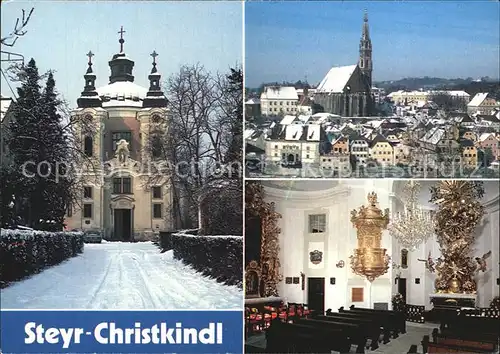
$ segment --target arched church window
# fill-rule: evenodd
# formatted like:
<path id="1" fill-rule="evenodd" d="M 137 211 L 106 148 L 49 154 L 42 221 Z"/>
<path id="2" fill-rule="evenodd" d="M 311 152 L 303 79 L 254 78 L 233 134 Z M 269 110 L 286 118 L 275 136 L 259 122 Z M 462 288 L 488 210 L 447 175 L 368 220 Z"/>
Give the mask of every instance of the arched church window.
<path id="1" fill-rule="evenodd" d="M 84 152 L 86 156 L 91 157 L 93 156 L 93 141 L 92 137 L 88 136 L 87 135 L 84 139 Z"/>
<path id="2" fill-rule="evenodd" d="M 364 59 L 360 59 L 360 67 L 363 68 L 364 68 Z"/>
<path id="3" fill-rule="evenodd" d="M 401 267 L 405 269 L 408 267 L 408 250 L 406 249 L 402 249 L 401 252 Z"/>

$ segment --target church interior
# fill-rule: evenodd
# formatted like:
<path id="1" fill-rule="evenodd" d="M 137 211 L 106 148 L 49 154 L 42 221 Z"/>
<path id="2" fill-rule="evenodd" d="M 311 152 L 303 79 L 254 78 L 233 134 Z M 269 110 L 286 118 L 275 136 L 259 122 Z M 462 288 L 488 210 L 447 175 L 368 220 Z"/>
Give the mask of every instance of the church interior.
<path id="1" fill-rule="evenodd" d="M 245 206 L 245 351 L 283 353 L 362 353 L 371 351 L 385 353 L 498 353 L 500 320 L 499 229 L 499 181 L 431 180 L 381 180 L 306 181 L 246 181 Z"/>

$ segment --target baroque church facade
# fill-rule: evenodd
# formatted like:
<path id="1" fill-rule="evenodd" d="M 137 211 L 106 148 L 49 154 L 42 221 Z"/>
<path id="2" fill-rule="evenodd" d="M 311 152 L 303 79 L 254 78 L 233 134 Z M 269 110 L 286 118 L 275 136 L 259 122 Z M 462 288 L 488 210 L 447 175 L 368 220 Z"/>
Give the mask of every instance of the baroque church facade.
<path id="1" fill-rule="evenodd" d="M 157 69 L 156 52 L 151 53 L 153 60 L 152 69 L 148 77 L 150 85 L 148 89 L 135 84 L 133 72 L 134 62 L 125 53 L 123 48 L 124 40 L 122 27 L 120 41 L 120 52 L 114 55 L 108 64 L 111 72 L 108 85 L 96 88 L 96 76 L 92 69 L 92 52 L 88 53 L 88 68 L 84 76 L 85 82 L 84 90 L 77 101 L 78 107 L 71 112 L 71 120 L 75 122 L 81 140 L 83 155 L 81 167 L 82 190 L 80 202 L 67 210 L 66 224 L 68 229 L 93 230 L 101 233 L 105 239 L 129 241 L 150 240 L 158 231 L 171 230 L 173 226 L 171 205 L 172 191 L 168 178 L 161 174 L 152 174 L 151 166 L 165 161 L 158 149 L 150 148 L 153 136 L 165 136 L 168 128 L 168 102 L 160 86 L 161 76 Z"/>
<path id="2" fill-rule="evenodd" d="M 315 103 L 322 107 L 325 112 L 339 115 L 345 117 L 359 117 L 370 116 L 373 111 L 373 98 L 371 93 L 373 64 L 372 59 L 372 45 L 369 33 L 368 16 L 365 11 L 362 33 L 359 50 L 359 60 L 357 64 L 348 66 L 336 67 L 331 68 L 318 86 L 314 98 Z"/>

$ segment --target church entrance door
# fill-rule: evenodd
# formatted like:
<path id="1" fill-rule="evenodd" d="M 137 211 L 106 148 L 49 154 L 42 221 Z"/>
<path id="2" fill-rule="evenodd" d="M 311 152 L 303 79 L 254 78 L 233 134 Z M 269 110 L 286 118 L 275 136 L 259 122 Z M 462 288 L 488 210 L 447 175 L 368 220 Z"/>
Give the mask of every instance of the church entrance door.
<path id="1" fill-rule="evenodd" d="M 132 237 L 132 209 L 114 209 L 114 239 L 116 240 L 131 241 Z"/>
<path id="2" fill-rule="evenodd" d="M 324 314 L 325 292 L 325 278 L 319 278 L 308 278 L 308 305 L 309 309 L 313 310 L 317 313 Z"/>

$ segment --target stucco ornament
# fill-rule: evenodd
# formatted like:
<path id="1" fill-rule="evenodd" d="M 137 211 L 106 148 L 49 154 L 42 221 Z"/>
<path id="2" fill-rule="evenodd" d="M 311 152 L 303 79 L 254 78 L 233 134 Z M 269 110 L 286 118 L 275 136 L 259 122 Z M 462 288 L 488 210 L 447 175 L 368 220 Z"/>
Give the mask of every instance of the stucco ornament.
<path id="1" fill-rule="evenodd" d="M 120 163 L 125 163 L 130 154 L 129 147 L 128 149 L 129 144 L 126 140 L 122 139 L 117 143 L 117 146 L 115 156 L 118 159 Z"/>

